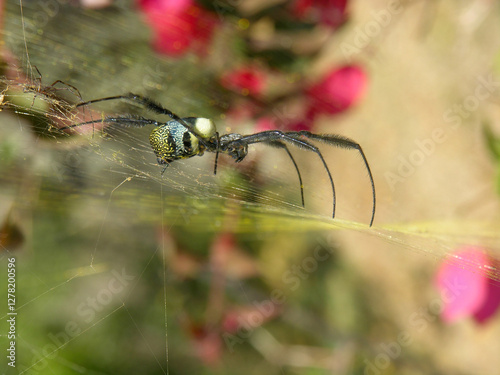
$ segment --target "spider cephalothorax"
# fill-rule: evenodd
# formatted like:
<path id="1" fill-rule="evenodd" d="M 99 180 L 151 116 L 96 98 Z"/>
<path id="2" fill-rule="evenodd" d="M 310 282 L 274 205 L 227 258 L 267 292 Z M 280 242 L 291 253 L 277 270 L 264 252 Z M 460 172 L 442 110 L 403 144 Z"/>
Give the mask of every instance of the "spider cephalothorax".
<path id="1" fill-rule="evenodd" d="M 173 119 L 163 123 L 155 120 L 134 116 L 114 116 L 106 117 L 102 120 L 89 121 L 61 128 L 62 130 L 88 124 L 102 122 L 130 127 L 143 127 L 149 125 L 155 125 L 150 135 L 150 142 L 159 164 L 164 165 L 162 174 L 171 162 L 181 159 L 190 158 L 196 155 L 202 156 L 205 151 L 216 153 L 214 173 L 216 173 L 219 152 L 233 157 L 236 162 L 241 162 L 248 153 L 248 145 L 256 143 L 265 143 L 271 146 L 284 149 L 287 153 L 294 165 L 299 179 L 303 207 L 304 203 L 303 184 L 299 169 L 292 155 L 288 149 L 287 144 L 311 151 L 318 155 L 328 175 L 332 187 L 333 203 L 333 217 L 335 217 L 335 209 L 336 201 L 334 183 L 329 169 L 320 151 L 311 141 L 316 141 L 342 148 L 357 150 L 363 159 L 369 176 L 372 189 L 373 203 L 370 227 L 374 220 L 376 201 L 375 188 L 370 168 L 361 146 L 352 140 L 341 136 L 330 134 L 316 134 L 306 131 L 293 131 L 285 132 L 278 130 L 270 130 L 247 135 L 243 135 L 234 133 L 219 135 L 213 121 L 209 119 L 192 117 L 182 118 L 148 98 L 130 93 L 125 95 L 102 98 L 88 101 L 77 104 L 78 107 L 98 102 L 123 99 L 135 102 L 156 113 L 169 116 Z"/>
<path id="2" fill-rule="evenodd" d="M 248 152 L 248 144 L 239 140 L 243 139 L 241 134 L 232 133 L 223 135 L 219 138 L 219 152 L 227 154 L 234 158 L 236 162 L 240 162 L 245 158 Z"/>

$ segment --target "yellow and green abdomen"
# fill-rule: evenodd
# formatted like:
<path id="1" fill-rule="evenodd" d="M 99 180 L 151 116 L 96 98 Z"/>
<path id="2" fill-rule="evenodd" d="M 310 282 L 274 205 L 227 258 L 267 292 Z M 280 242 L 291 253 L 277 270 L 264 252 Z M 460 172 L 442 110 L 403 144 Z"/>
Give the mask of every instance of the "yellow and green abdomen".
<path id="1" fill-rule="evenodd" d="M 150 142 L 159 162 L 162 161 L 168 163 L 175 160 L 189 158 L 200 153 L 199 143 L 198 139 L 183 126 L 175 120 L 172 120 L 163 125 L 154 128 L 150 135 Z"/>

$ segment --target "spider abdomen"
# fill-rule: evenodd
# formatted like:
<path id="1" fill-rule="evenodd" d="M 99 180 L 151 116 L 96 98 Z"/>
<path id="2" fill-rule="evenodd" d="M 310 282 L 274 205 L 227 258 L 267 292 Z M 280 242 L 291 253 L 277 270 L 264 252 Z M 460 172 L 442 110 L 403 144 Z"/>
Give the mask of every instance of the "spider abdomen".
<path id="1" fill-rule="evenodd" d="M 198 140 L 196 137 L 177 121 L 173 120 L 154 128 L 150 134 L 150 144 L 158 159 L 159 163 L 164 164 L 175 160 L 189 158 L 201 153 Z"/>

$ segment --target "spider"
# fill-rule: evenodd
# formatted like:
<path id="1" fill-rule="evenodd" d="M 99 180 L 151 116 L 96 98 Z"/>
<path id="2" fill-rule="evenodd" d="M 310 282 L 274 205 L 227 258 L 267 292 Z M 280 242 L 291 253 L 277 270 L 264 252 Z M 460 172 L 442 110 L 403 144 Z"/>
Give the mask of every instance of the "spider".
<path id="1" fill-rule="evenodd" d="M 159 122 L 155 120 L 133 115 L 121 116 L 108 116 L 101 120 L 94 120 L 80 123 L 60 128 L 62 130 L 101 122 L 123 126 L 140 128 L 149 125 L 155 126 L 150 134 L 149 139 L 153 150 L 157 157 L 158 164 L 163 165 L 162 176 L 170 163 L 176 160 L 190 158 L 196 155 L 202 156 L 205 151 L 215 153 L 214 175 L 216 174 L 219 153 L 229 154 L 237 163 L 242 161 L 248 153 L 248 145 L 256 143 L 265 143 L 271 146 L 284 149 L 293 163 L 297 173 L 301 190 L 302 206 L 305 207 L 302 178 L 298 166 L 288 148 L 287 144 L 311 151 L 318 155 L 328 175 L 332 189 L 333 201 L 333 219 L 335 216 L 336 198 L 333 180 L 329 169 L 320 151 L 310 140 L 317 141 L 341 148 L 357 150 L 362 157 L 369 176 L 372 190 L 373 202 L 370 226 L 373 224 L 376 202 L 375 186 L 369 165 L 361 146 L 354 141 L 338 135 L 328 134 L 316 134 L 306 131 L 290 131 L 270 130 L 247 135 L 232 133 L 220 135 L 217 131 L 214 123 L 211 119 L 195 117 L 182 118 L 149 98 L 134 94 L 129 92 L 128 94 L 95 99 L 78 103 L 75 107 L 79 107 L 95 103 L 114 100 L 127 100 L 135 103 L 157 114 L 169 116 L 172 120 L 165 122 Z"/>
<path id="2" fill-rule="evenodd" d="M 23 92 L 32 92 L 34 95 L 30 108 L 34 107 L 35 100 L 38 95 L 40 95 L 58 111 L 64 112 L 74 106 L 63 98 L 59 97 L 57 94 L 58 91 L 68 91 L 78 98 L 80 101 L 84 101 L 78 89 L 74 86 L 60 80 L 56 80 L 49 86 L 43 85 L 42 80 L 42 75 L 37 66 L 33 65 L 31 69 L 30 80 L 34 82 L 23 87 Z M 38 77 L 34 77 L 33 68 L 37 71 Z M 57 84 L 64 86 L 65 87 L 56 87 Z"/>

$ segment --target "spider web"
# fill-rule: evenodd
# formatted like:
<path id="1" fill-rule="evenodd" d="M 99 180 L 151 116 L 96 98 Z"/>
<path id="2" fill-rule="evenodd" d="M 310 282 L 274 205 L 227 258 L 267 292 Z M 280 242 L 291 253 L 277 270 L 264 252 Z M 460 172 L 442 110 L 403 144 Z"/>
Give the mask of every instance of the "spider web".
<path id="1" fill-rule="evenodd" d="M 192 300 L 183 293 L 191 291 L 172 265 L 175 250 L 183 246 L 194 250 L 197 257 L 206 258 L 211 239 L 218 233 L 235 233 L 250 243 L 280 234 L 287 236 L 312 233 L 314 237 L 332 236 L 350 251 L 350 261 L 384 262 L 384 256 L 394 260 L 388 267 L 415 262 L 429 269 L 442 260 L 467 268 L 477 268 L 493 280 L 500 280 L 500 270 L 451 256 L 453 251 L 462 246 L 479 246 L 496 260 L 499 242 L 497 217 L 490 213 L 499 208 L 488 179 L 491 175 L 486 158 L 478 158 L 484 172 L 477 174 L 463 154 L 472 131 L 458 130 L 410 176 L 390 187 L 384 172 L 397 170 L 393 155 L 406 155 L 403 151 L 389 152 L 398 145 L 416 147 L 413 139 L 424 139 L 428 133 L 401 134 L 383 139 L 341 125 L 338 132 L 361 142 L 376 176 L 378 207 L 373 229 L 367 226 L 371 207 L 369 183 L 360 158 L 343 150 L 325 150 L 337 187 L 338 212 L 335 220 L 330 219 L 331 194 L 326 176 L 316 156 L 292 149 L 302 167 L 305 186 L 306 209 L 301 208 L 297 177 L 289 160 L 277 150 L 254 146 L 241 169 L 222 157 L 218 175 L 213 177 L 213 154 L 173 163 L 162 176 L 148 141 L 149 130 L 86 126 L 74 132 L 59 132 L 56 127 L 114 113 L 131 113 L 156 118 L 127 102 L 105 103 L 77 111 L 66 105 L 79 101 L 78 94 L 63 84 L 53 92 L 49 85 L 59 79 L 77 88 L 85 100 L 133 91 L 150 96 L 180 115 L 212 117 L 227 132 L 221 113 L 225 98 L 213 88 L 213 77 L 188 58 L 180 63 L 156 57 L 147 46 L 148 33 L 126 4 L 117 3 L 112 10 L 82 12 L 62 5 L 51 14 L 34 3 L 24 4 L 24 33 L 18 3 L 8 2 L 4 38 L 18 64 L 15 76 L 5 76 L 1 132 L 5 160 L 1 201 L 2 214 L 11 211 L 30 239 L 23 254 L 18 255 L 20 269 L 17 312 L 26 321 L 18 324 L 18 373 L 62 373 L 67 370 L 97 374 L 123 372 L 134 362 L 122 359 L 134 358 L 136 371 L 147 373 L 195 372 L 195 366 L 186 368 L 189 341 L 184 337 L 191 326 L 182 307 Z M 465 172 L 453 174 L 456 198 L 446 201 L 446 192 L 432 195 L 430 200 L 442 200 L 443 209 L 420 208 L 430 183 L 443 183 L 442 170 L 457 169 L 460 161 Z M 270 331 L 262 329 L 247 342 L 269 360 Z M 243 298 L 250 303 L 255 300 L 254 287 L 240 282 Z M 31 22 L 44 13 L 48 21 L 39 27 L 44 33 L 34 33 Z M 252 132 L 252 124 L 242 124 L 230 131 Z M 120 341 L 116 351 L 101 352 L 102 348 L 116 345 Z M 370 142 L 385 144 L 384 149 L 370 148 Z M 369 115 L 353 119 L 367 125 Z M 206 280 L 201 291 L 208 294 L 210 289 Z M 295 365 L 287 362 L 275 362 L 279 366 Z M 411 203 L 409 197 L 419 197 L 418 203 Z M 84 348 L 94 346 L 98 349 L 86 352 Z M 396 123 L 396 114 L 387 118 Z M 206 269 L 200 277 L 208 279 Z M 205 313 L 195 310 L 194 317 Z M 106 22 L 114 27 L 101 27 Z"/>

